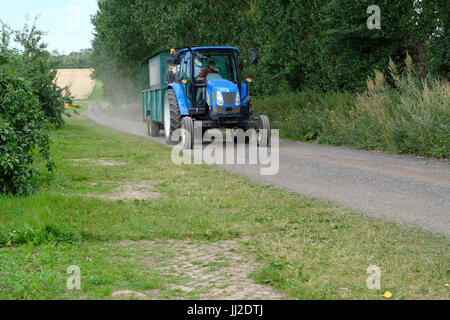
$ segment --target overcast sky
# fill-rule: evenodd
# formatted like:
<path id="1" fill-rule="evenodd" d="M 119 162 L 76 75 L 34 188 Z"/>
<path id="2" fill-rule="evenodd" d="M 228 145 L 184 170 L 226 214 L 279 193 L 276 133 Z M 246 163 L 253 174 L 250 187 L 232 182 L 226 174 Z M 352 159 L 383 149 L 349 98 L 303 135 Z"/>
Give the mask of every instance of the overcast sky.
<path id="1" fill-rule="evenodd" d="M 37 25 L 39 29 L 49 32 L 43 41 L 48 44 L 48 48 L 51 52 L 56 49 L 60 52 L 71 53 L 69 52 L 90 48 L 91 44 L 93 28 L 89 17 L 97 12 L 97 0 L 0 0 L 0 20 L 14 29 L 21 29 L 25 23 L 27 14 L 32 21 L 37 15 L 40 15 Z"/>

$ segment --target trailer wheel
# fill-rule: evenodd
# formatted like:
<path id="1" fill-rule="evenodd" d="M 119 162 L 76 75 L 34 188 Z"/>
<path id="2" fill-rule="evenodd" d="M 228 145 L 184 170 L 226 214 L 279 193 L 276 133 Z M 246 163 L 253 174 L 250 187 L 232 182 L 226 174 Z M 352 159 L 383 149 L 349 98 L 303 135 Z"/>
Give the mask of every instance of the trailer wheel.
<path id="1" fill-rule="evenodd" d="M 182 131 L 181 140 L 183 144 L 183 148 L 186 149 L 193 149 L 194 143 L 194 126 L 193 121 L 191 117 L 184 117 L 182 118 L 181 127 Z"/>
<path id="2" fill-rule="evenodd" d="M 180 128 L 181 124 L 181 118 L 177 101 L 174 91 L 170 88 L 166 93 L 164 103 L 164 124 L 165 138 L 167 143 L 174 143 L 171 139 L 172 135 L 174 131 Z"/>
<path id="3" fill-rule="evenodd" d="M 157 137 L 159 136 L 160 128 L 160 124 L 155 122 L 151 120 L 151 115 L 148 115 L 146 119 L 147 125 L 148 135 L 149 135 L 153 137 Z"/>
<path id="4" fill-rule="evenodd" d="M 264 115 L 260 115 L 257 120 L 258 124 L 257 133 L 257 137 L 258 145 L 261 147 L 270 147 L 271 141 L 271 130 L 270 123 L 268 117 Z"/>

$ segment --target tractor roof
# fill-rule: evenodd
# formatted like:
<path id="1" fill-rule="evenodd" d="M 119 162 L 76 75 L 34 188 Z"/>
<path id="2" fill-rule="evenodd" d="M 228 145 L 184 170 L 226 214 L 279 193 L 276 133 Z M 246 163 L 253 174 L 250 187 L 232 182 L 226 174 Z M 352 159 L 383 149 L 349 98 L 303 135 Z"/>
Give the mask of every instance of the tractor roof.
<path id="1" fill-rule="evenodd" d="M 235 47 L 219 46 L 212 46 L 210 47 L 190 47 L 178 48 L 178 49 L 180 53 L 188 51 L 189 51 L 190 48 L 192 51 L 203 50 L 229 50 L 236 51 L 239 55 L 240 51 L 240 50 Z M 165 50 L 157 53 L 139 62 L 142 64 L 143 63 L 147 63 L 149 59 L 151 59 L 163 53 L 168 53 L 169 51 L 170 50 Z"/>
<path id="2" fill-rule="evenodd" d="M 214 46 L 210 47 L 190 47 L 190 48 L 192 51 L 203 50 L 231 50 L 240 53 L 240 51 L 235 47 L 217 46 Z M 189 50 L 189 48 L 188 48 L 184 48 L 179 50 L 180 52 L 184 52 Z"/>

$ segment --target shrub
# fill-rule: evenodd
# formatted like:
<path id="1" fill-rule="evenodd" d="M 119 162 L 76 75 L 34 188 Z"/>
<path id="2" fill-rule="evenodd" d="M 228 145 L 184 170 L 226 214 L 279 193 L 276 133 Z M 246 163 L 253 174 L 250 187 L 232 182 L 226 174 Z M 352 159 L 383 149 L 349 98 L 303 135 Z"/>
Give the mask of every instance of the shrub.
<path id="1" fill-rule="evenodd" d="M 71 103 L 67 88 L 58 88 L 54 82 L 56 71 L 50 55 L 46 50 L 46 45 L 40 42 L 44 33 L 36 29 L 35 24 L 30 29 L 26 24 L 22 31 L 13 31 L 2 23 L 0 33 L 0 193 L 7 194 L 27 195 L 34 191 L 32 180 L 38 170 L 33 167 L 34 156 L 37 150 L 46 162 L 48 170 L 52 170 L 54 166 L 49 154 L 49 138 L 44 129 L 50 125 L 61 126 L 64 122 L 61 114 L 65 111 L 65 103 Z M 10 45 L 13 36 L 16 43 L 22 46 L 22 51 Z"/>
<path id="2" fill-rule="evenodd" d="M 406 67 L 405 72 L 400 74 L 392 60 L 389 64 L 390 75 L 394 83 L 394 88 L 386 84 L 383 73 L 377 72 L 375 80 L 368 79 L 368 90 L 357 96 L 355 108 L 354 120 L 346 121 L 360 121 L 364 119 L 368 122 L 378 124 L 380 148 L 393 152 L 414 154 L 437 157 L 450 157 L 450 87 L 447 80 L 427 78 L 421 81 L 417 75 L 411 58 L 408 54 L 405 61 Z M 367 134 L 362 134 L 360 139 L 368 139 Z"/>
<path id="3" fill-rule="evenodd" d="M 53 163 L 49 156 L 49 140 L 48 136 L 44 131 L 44 113 L 40 107 L 38 97 L 34 94 L 31 86 L 23 79 L 13 75 L 6 73 L 0 69 L 0 193 L 9 194 L 27 195 L 34 191 L 31 181 L 37 170 L 32 167 L 34 151 L 37 147 L 41 155 L 47 162 L 47 169 L 53 170 Z"/>
<path id="4" fill-rule="evenodd" d="M 9 65 L 20 75 L 29 80 L 30 84 L 35 91 L 46 119 L 50 123 L 59 127 L 64 124 L 62 116 L 65 112 L 65 103 L 71 104 L 70 94 L 67 88 L 59 88 L 54 81 L 56 74 L 57 62 L 53 61 L 50 54 L 46 49 L 47 46 L 41 42 L 44 33 L 36 28 L 36 26 L 28 27 L 26 24 L 22 31 L 15 31 L 15 41 L 22 46 L 23 50 L 20 54 L 16 54 Z"/>
<path id="5" fill-rule="evenodd" d="M 280 129 L 280 133 L 283 138 L 287 138 L 305 141 L 317 140 L 322 135 L 330 129 L 331 121 L 335 114 L 346 113 L 350 110 L 354 102 L 354 96 L 349 93 L 342 93 L 334 92 L 324 93 L 311 90 L 301 92 L 270 96 L 266 98 L 253 98 L 255 113 L 268 115 L 271 120 L 273 127 Z"/>
<path id="6" fill-rule="evenodd" d="M 381 69 L 386 67 L 389 56 L 400 63 L 407 49 L 418 62 L 422 75 L 430 72 L 443 76 L 449 75 L 448 0 L 407 1 L 339 0 L 286 0 L 280 1 L 266 0 L 240 1 L 236 0 L 218 1 L 196 0 L 174 1 L 124 0 L 102 0 L 97 3 L 100 10 L 91 18 L 95 28 L 92 61 L 95 71 L 94 75 L 105 83 L 105 95 L 115 101 L 117 88 L 125 88 L 135 96 L 139 93 L 140 75 L 138 62 L 161 50 L 190 45 L 233 45 L 241 49 L 243 59 L 248 59 L 247 48 L 258 47 L 260 54 L 259 65 L 243 69 L 254 79 L 254 92 L 261 96 L 313 88 L 324 91 L 337 90 L 363 90 L 367 76 L 371 74 L 374 68 Z M 382 29 L 369 30 L 367 26 L 367 8 L 372 5 L 378 5 L 381 11 Z"/>
<path id="7" fill-rule="evenodd" d="M 42 43 L 42 38 L 44 33 L 36 28 L 35 23 L 30 27 L 26 24 L 22 30 L 18 31 L 12 31 L 4 24 L 1 31 L 2 35 L 2 42 L 0 50 L 9 57 L 7 62 L 0 63 L 0 68 L 11 73 L 17 74 L 26 79 L 29 85 L 39 100 L 40 106 L 44 113 L 45 119 L 47 123 L 60 127 L 64 124 L 62 116 L 65 112 L 65 103 L 71 104 L 70 94 L 68 88 L 59 88 L 54 81 L 56 74 L 57 61 L 54 60 L 46 49 L 46 44 Z M 22 49 L 11 48 L 9 40 L 13 37 L 15 41 Z"/>
<path id="8" fill-rule="evenodd" d="M 389 64 L 390 78 L 388 82 L 381 71 L 375 71 L 375 77 L 367 79 L 367 90 L 358 94 L 340 93 L 322 93 L 310 91 L 274 96 L 263 99 L 254 99 L 256 113 L 266 113 L 271 118 L 273 127 L 280 129 L 282 137 L 306 141 L 313 140 L 323 144 L 347 145 L 365 149 L 371 149 L 443 158 L 450 158 L 450 86 L 448 81 L 436 78 L 419 79 L 411 58 L 407 54 L 405 72 L 399 72 L 391 59 Z"/>

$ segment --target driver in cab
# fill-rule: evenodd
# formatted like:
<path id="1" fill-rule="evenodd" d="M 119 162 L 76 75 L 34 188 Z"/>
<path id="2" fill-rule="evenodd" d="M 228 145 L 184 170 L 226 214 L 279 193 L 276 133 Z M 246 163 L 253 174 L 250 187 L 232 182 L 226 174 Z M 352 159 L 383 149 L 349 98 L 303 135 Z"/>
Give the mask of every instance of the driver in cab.
<path id="1" fill-rule="evenodd" d="M 208 75 L 211 74 L 218 74 L 219 72 L 218 67 L 217 69 L 215 61 L 211 60 L 208 65 L 208 68 L 201 72 L 202 73 L 198 76 L 198 80 L 205 82 Z"/>

